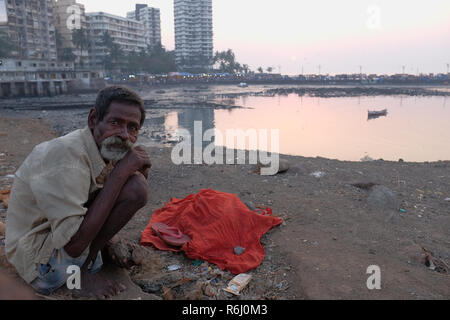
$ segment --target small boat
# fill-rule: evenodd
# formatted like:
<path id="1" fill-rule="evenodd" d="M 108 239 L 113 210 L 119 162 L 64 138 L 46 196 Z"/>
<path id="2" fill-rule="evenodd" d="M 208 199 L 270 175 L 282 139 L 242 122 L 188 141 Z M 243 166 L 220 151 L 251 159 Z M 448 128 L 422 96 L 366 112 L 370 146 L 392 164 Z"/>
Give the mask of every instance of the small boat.
<path id="1" fill-rule="evenodd" d="M 387 114 L 387 109 L 383 109 L 385 110 L 377 111 L 370 111 L 369 109 L 368 114 L 369 117 L 374 116 L 386 116 Z"/>
<path id="2" fill-rule="evenodd" d="M 387 116 L 387 109 L 383 109 L 385 110 L 375 111 L 368 111 L 368 120 L 374 119 L 378 118 L 382 116 Z"/>

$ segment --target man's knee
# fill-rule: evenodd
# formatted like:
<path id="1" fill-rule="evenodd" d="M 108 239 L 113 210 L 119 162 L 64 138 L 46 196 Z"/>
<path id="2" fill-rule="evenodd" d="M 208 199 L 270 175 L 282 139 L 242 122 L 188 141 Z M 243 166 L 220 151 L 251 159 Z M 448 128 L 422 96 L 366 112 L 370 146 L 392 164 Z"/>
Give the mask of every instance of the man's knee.
<path id="1" fill-rule="evenodd" d="M 139 209 L 140 208 L 144 207 L 148 200 L 149 187 L 147 181 L 143 175 L 139 173 L 136 173 L 129 178 L 125 184 L 119 197 L 119 201 L 126 201 L 136 205 Z"/>

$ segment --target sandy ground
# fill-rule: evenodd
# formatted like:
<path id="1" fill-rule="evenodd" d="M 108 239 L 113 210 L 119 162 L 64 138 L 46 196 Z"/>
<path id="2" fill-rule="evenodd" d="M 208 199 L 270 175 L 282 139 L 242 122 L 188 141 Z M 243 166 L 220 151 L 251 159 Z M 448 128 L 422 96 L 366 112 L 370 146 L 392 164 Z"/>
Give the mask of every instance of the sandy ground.
<path id="1" fill-rule="evenodd" d="M 255 173 L 255 165 L 174 165 L 170 159 L 171 147 L 148 147 L 153 166 L 148 180 L 151 192 L 150 201 L 119 234 L 130 243 L 137 244 L 154 210 L 161 207 L 173 197 L 182 198 L 206 188 L 237 194 L 240 199 L 250 205 L 266 205 L 272 208 L 275 215 L 284 219 L 283 224 L 270 230 L 261 240 L 266 250 L 265 258 L 259 267 L 249 272 L 254 278 L 239 297 L 230 296 L 222 290 L 233 276 L 230 272 L 220 272 L 214 265 L 206 263 L 197 266 L 183 254 L 159 251 L 151 247 L 140 249 L 143 257 L 139 264 L 127 270 L 110 270 L 113 276 L 127 281 L 129 290 L 118 298 L 125 299 L 327 299 L 450 299 L 450 278 L 448 268 L 450 261 L 450 202 L 445 199 L 450 197 L 450 161 L 429 163 L 413 163 L 381 161 L 349 162 L 318 158 L 283 156 L 290 164 L 289 171 L 273 176 L 261 176 Z M 20 113 L 2 110 L 0 114 L 0 188 L 5 189 L 13 181 L 7 176 L 14 173 L 35 145 L 79 126 L 86 111 L 80 111 L 80 121 L 60 127 L 42 117 L 42 111 Z M 367 268 L 372 265 L 380 266 L 381 273 L 381 290 L 369 290 L 366 285 L 368 277 Z M 0 244 L 0 264 L 5 273 L 17 278 L 13 268 L 7 264 Z M 50 298 L 71 299 L 70 293 L 60 290 Z M 0 222 L 5 221 L 6 211 L 0 208 Z M 169 271 L 167 267 L 176 264 L 180 266 L 179 270 Z M 310 174 L 321 171 L 323 176 L 318 178 Z M 427 256 L 424 249 L 432 253 Z"/>

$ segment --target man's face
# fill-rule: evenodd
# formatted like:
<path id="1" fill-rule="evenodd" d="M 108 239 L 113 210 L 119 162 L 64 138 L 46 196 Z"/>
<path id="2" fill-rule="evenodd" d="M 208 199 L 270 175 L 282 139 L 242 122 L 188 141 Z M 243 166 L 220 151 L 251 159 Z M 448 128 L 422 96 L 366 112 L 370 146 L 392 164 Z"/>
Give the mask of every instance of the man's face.
<path id="1" fill-rule="evenodd" d="M 137 140 L 140 127 L 141 112 L 138 106 L 125 104 L 113 101 L 110 105 L 102 121 L 97 122 L 98 116 L 95 110 L 91 110 L 89 117 L 89 127 L 92 129 L 95 142 L 99 148 L 101 154 L 104 159 L 109 160 L 117 161 L 123 158 L 132 147 Z"/>

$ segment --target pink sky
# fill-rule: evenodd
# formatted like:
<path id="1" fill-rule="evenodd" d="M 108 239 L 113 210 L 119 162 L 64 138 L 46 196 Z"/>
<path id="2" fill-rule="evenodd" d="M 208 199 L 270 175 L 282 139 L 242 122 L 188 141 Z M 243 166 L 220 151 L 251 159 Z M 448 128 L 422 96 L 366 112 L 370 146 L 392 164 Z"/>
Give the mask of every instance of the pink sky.
<path id="1" fill-rule="evenodd" d="M 270 66 L 286 74 L 299 74 L 303 65 L 304 73 L 317 73 L 320 64 L 322 73 L 342 73 L 359 72 L 359 66 L 363 65 L 363 73 L 400 73 L 404 64 L 407 72 L 446 72 L 446 64 L 450 62 L 450 0 L 394 0 L 318 0 L 314 1 L 282 0 L 275 1 L 261 0 L 213 0 L 214 50 L 233 49 L 239 62 L 248 64 L 254 71 L 261 65 L 264 69 Z M 153 1 L 138 1 L 161 9 L 162 42 L 166 49 L 174 49 L 173 0 L 155 0 Z M 101 0 L 77 0 L 86 6 L 86 12 L 101 11 L 123 16 L 129 11 L 134 10 L 135 1 Z"/>

